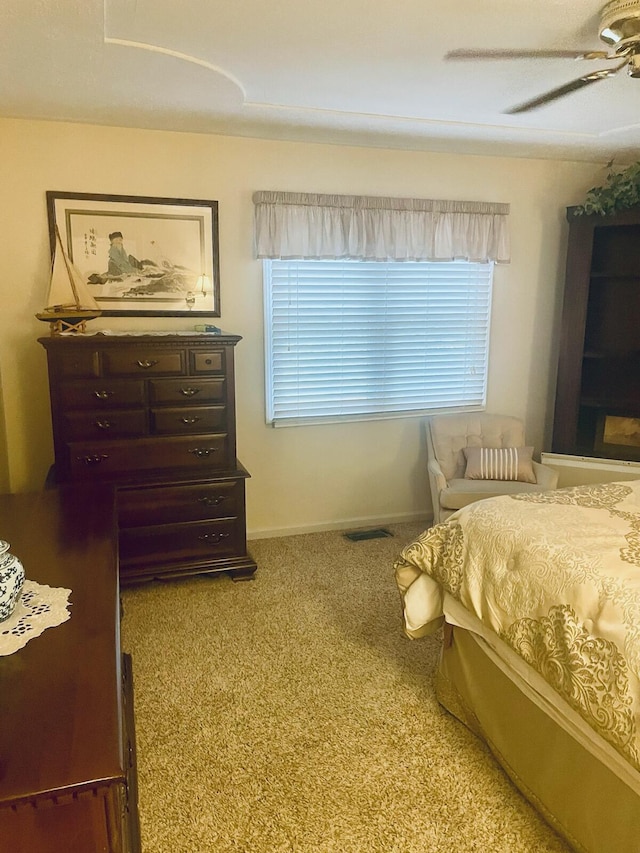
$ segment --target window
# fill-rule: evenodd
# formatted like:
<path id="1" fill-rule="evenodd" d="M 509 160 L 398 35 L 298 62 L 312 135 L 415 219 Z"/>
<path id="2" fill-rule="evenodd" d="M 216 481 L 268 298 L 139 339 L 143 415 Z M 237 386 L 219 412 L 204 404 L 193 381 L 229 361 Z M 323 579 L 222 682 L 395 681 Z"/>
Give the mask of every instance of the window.
<path id="1" fill-rule="evenodd" d="M 264 260 L 267 364 L 267 420 L 277 426 L 321 421 L 388 417 L 437 411 L 476 410 L 483 408 L 485 400 L 493 263 L 509 263 L 509 203 L 321 194 L 262 190 L 253 194 L 256 256 Z"/>
<path id="2" fill-rule="evenodd" d="M 267 392 L 267 421 L 276 425 L 386 417 L 434 411 L 482 409 L 485 403 L 493 263 L 453 262 L 387 262 L 273 259 L 264 261 Z"/>

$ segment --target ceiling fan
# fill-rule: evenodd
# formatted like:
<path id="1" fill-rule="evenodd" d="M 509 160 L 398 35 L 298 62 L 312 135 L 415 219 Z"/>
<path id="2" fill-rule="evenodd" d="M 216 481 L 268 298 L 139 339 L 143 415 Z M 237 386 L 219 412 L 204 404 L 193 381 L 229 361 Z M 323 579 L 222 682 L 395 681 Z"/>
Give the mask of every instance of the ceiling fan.
<path id="1" fill-rule="evenodd" d="M 445 58 L 451 60 L 495 60 L 557 58 L 568 58 L 581 61 L 603 61 L 615 63 L 608 67 L 589 72 L 563 85 L 505 111 L 509 114 L 521 113 L 534 109 L 587 86 L 617 74 L 625 66 L 630 77 L 640 78 L 640 0 L 611 0 L 601 11 L 599 37 L 606 44 L 612 46 L 612 51 L 589 50 L 585 51 L 559 50 L 491 50 L 460 49 L 449 52 Z"/>

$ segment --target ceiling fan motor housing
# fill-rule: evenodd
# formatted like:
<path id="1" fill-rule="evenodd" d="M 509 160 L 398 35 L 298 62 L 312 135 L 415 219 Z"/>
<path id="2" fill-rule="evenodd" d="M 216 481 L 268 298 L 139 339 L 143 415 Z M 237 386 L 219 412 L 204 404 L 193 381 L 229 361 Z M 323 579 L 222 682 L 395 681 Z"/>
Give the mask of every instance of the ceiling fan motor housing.
<path id="1" fill-rule="evenodd" d="M 601 40 L 608 44 L 615 46 L 617 54 L 635 44 L 640 44 L 640 0 L 612 0 L 602 9 L 599 35 Z"/>
<path id="2" fill-rule="evenodd" d="M 629 59 L 629 63 L 627 67 L 628 75 L 634 78 L 640 78 L 640 53 L 633 53 Z"/>

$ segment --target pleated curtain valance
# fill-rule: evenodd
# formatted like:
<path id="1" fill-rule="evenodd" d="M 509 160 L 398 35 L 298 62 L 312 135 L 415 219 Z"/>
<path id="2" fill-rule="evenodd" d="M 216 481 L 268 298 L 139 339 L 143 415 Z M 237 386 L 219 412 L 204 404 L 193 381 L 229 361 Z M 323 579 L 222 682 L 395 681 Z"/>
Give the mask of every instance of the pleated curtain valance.
<path id="1" fill-rule="evenodd" d="M 445 261 L 460 260 L 506 263 L 510 261 L 508 222 L 509 204 L 475 202 L 258 191 L 254 194 L 256 251 L 258 258 L 331 260 L 348 259 L 371 261 Z"/>

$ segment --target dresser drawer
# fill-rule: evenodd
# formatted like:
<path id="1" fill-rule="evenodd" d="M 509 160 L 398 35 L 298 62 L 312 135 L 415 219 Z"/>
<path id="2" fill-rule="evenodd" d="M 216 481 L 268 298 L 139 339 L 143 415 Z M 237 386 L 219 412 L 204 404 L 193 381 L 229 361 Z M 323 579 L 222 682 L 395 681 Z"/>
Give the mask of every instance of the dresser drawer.
<path id="1" fill-rule="evenodd" d="M 223 434 L 201 436 L 148 439 L 129 441 L 75 442 L 68 445 L 72 480 L 92 480 L 109 479 L 115 475 L 126 476 L 136 472 L 154 473 L 174 469 L 185 469 L 209 471 L 224 468 L 229 465 L 228 452 L 228 436 Z"/>
<path id="2" fill-rule="evenodd" d="M 183 380 L 153 380 L 149 382 L 149 394 L 151 403 L 164 404 L 195 403 L 199 404 L 221 402 L 225 401 L 226 387 L 225 378 L 206 380 L 188 378 Z"/>
<path id="3" fill-rule="evenodd" d="M 74 382 L 64 382 L 59 385 L 60 404 L 66 409 L 92 408 L 97 409 L 119 407 L 145 403 L 145 390 L 143 382 L 116 380 L 81 380 Z"/>
<path id="4" fill-rule="evenodd" d="M 97 351 L 87 350 L 80 350 L 82 351 L 71 352 L 63 354 L 57 359 L 56 364 L 58 374 L 62 377 L 96 377 L 100 375 L 99 370 L 99 355 Z"/>
<path id="5" fill-rule="evenodd" d="M 108 376 L 169 375 L 186 374 L 186 365 L 185 352 L 181 350 L 170 351 L 154 350 L 145 351 L 139 348 L 122 348 L 118 350 L 109 350 L 104 352 L 102 357 L 103 365 L 103 375 Z"/>
<path id="6" fill-rule="evenodd" d="M 206 483 L 118 490 L 117 501 L 120 528 L 229 517 L 244 516 L 244 480 L 232 480 Z"/>
<path id="7" fill-rule="evenodd" d="M 93 440 L 97 438 L 106 440 L 125 437 L 141 437 L 148 433 L 146 411 L 142 409 L 128 410 L 127 409 L 107 411 L 69 411 L 64 413 L 62 417 L 66 436 L 70 440 Z"/>
<path id="8" fill-rule="evenodd" d="M 224 373 L 225 369 L 224 350 L 201 351 L 191 351 L 190 358 L 191 371 L 196 374 Z"/>
<path id="9" fill-rule="evenodd" d="M 196 407 L 151 409 L 151 429 L 153 433 L 167 435 L 209 433 L 223 431 L 226 423 L 226 411 L 224 405 L 215 407 Z"/>
<path id="10" fill-rule="evenodd" d="M 216 521 L 169 524 L 161 526 L 121 529 L 119 536 L 120 565 L 126 569 L 138 566 L 143 568 L 156 563 L 178 563 L 190 560 L 215 560 L 245 552 L 245 538 L 243 521 L 236 519 L 222 519 Z"/>

